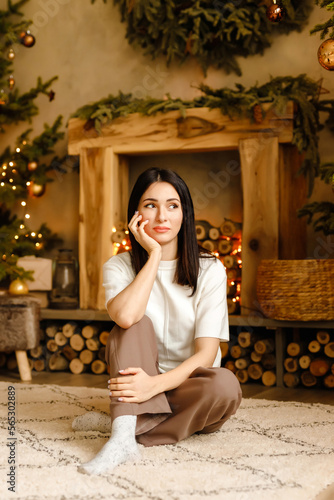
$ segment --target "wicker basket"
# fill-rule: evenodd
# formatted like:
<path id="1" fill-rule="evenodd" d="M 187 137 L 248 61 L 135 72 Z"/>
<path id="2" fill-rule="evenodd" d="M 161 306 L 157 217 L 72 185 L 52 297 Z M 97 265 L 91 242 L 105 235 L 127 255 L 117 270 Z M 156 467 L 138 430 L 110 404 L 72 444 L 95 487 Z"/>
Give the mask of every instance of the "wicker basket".
<path id="1" fill-rule="evenodd" d="M 318 260 L 262 260 L 258 268 L 257 279 L 257 297 L 265 316 L 273 319 L 282 320 L 317 321 L 334 319 L 334 259 Z"/>

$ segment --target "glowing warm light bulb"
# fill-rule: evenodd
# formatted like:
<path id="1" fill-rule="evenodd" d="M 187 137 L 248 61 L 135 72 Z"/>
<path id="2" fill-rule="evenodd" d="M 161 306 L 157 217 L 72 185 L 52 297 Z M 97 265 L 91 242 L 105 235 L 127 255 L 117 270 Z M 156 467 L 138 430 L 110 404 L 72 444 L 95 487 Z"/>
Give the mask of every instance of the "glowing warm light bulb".
<path id="1" fill-rule="evenodd" d="M 11 187 L 13 188 L 11 189 L 16 190 L 16 186 L 15 185 Z"/>
<path id="2" fill-rule="evenodd" d="M 113 227 L 112 230 L 113 233 L 117 232 L 116 231 L 116 227 Z"/>
<path id="3" fill-rule="evenodd" d="M 30 186 L 31 182 L 29 181 L 27 181 L 26 184 L 28 186 Z"/>
<path id="4" fill-rule="evenodd" d="M 1 182 L 1 183 L 2 188 L 5 184 L 4 182 Z"/>
<path id="5" fill-rule="evenodd" d="M 125 249 L 128 250 L 129 250 L 130 247 L 129 246 L 125 246 Z"/>
<path id="6" fill-rule="evenodd" d="M 127 230 L 125 230 L 125 234 L 129 234 L 129 231 Z"/>
<path id="7" fill-rule="evenodd" d="M 11 177 L 9 180 L 10 183 L 13 183 L 14 181 Z"/>
<path id="8" fill-rule="evenodd" d="M 26 213 L 28 214 L 25 214 L 25 218 L 29 219 L 30 218 L 30 214 Z"/>
<path id="9" fill-rule="evenodd" d="M 120 247 L 120 243 L 116 243 L 116 246 L 119 247 Z"/>
<path id="10" fill-rule="evenodd" d="M 234 302 L 236 302 L 236 299 L 234 298 L 231 300 Z"/>
<path id="11" fill-rule="evenodd" d="M 10 161 L 9 164 L 9 166 L 12 166 L 10 167 L 14 166 L 14 162 Z"/>
<path id="12" fill-rule="evenodd" d="M 38 238 L 42 238 L 43 236 L 40 232 L 38 235 Z"/>
<path id="13" fill-rule="evenodd" d="M 2 172 L 2 176 L 6 176 L 6 172 Z"/>
<path id="14" fill-rule="evenodd" d="M 25 226 L 22 224 L 20 225 L 20 229 L 24 229 Z"/>
<path id="15" fill-rule="evenodd" d="M 5 170 L 7 169 L 7 165 L 5 164 L 1 167 Z"/>
<path id="16" fill-rule="evenodd" d="M 41 245 L 40 244 L 39 242 L 36 242 L 35 245 L 37 248 Z"/>
<path id="17" fill-rule="evenodd" d="M 240 258 L 237 262 L 239 263 L 237 264 L 241 264 L 242 262 L 242 260 Z"/>
<path id="18" fill-rule="evenodd" d="M 232 280 L 231 285 L 234 285 L 236 283 L 233 281 Z"/>
<path id="19" fill-rule="evenodd" d="M 26 206 L 26 202 L 24 201 L 22 201 L 21 204 L 21 206 Z"/>
<path id="20" fill-rule="evenodd" d="M 122 245 L 125 246 L 127 242 L 125 239 L 123 240 L 122 241 Z"/>
<path id="21" fill-rule="evenodd" d="M 20 236 L 16 235 L 15 234 L 14 239 L 18 240 L 16 239 L 19 239 L 19 237 Z"/>
<path id="22" fill-rule="evenodd" d="M 17 154 L 18 152 L 19 154 L 21 150 L 18 146 L 16 149 Z"/>
<path id="23" fill-rule="evenodd" d="M 31 236 L 34 237 L 36 236 L 36 233 L 35 232 L 31 232 Z"/>

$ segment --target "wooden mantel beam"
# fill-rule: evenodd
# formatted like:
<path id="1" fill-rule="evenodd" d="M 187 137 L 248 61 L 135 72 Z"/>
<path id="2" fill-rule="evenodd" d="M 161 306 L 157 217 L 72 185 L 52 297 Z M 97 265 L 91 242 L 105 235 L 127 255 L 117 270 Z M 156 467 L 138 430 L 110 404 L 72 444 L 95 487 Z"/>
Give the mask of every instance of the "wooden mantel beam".
<path id="1" fill-rule="evenodd" d="M 270 137 L 278 137 L 279 143 L 291 143 L 293 135 L 293 103 L 289 102 L 285 113 L 279 115 L 273 110 L 269 110 L 261 124 L 251 122 L 246 118 L 232 120 L 229 116 L 222 115 L 219 109 L 199 108 L 191 108 L 186 110 L 186 117 L 182 118 L 179 111 L 171 111 L 167 113 L 159 113 L 154 116 L 144 116 L 137 113 L 124 118 L 118 118 L 104 127 L 100 135 L 93 129 L 85 130 L 85 122 L 76 118 L 69 121 L 68 129 L 69 133 L 69 154 L 74 155 L 79 154 L 81 148 L 97 148 L 112 147 L 114 154 L 130 154 L 135 155 L 166 152 L 188 152 L 215 151 L 231 149 L 237 149 L 240 139 L 255 137 L 266 139 Z"/>

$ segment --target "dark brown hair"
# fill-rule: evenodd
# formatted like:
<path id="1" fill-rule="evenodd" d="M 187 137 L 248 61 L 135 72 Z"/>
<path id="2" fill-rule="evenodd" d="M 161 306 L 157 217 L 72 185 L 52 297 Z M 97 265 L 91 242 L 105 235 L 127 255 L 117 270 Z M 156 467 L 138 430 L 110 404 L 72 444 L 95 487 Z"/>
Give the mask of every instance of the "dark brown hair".
<path id="1" fill-rule="evenodd" d="M 179 259 L 175 275 L 175 282 L 181 285 L 186 285 L 192 288 L 192 296 L 197 288 L 197 283 L 199 271 L 199 258 L 202 253 L 198 245 L 196 235 L 193 203 L 191 197 L 188 187 L 181 177 L 175 172 L 171 170 L 157 168 L 153 167 L 143 172 L 138 178 L 131 193 L 128 206 L 128 224 L 138 208 L 141 197 L 151 184 L 158 182 L 166 182 L 172 185 L 179 195 L 183 213 L 183 221 L 178 236 L 178 255 Z M 147 253 L 136 240 L 130 230 L 130 238 L 132 249 L 131 255 L 132 261 L 132 265 L 137 275 L 148 259 Z M 204 251 L 203 256 L 209 257 L 212 255 Z"/>

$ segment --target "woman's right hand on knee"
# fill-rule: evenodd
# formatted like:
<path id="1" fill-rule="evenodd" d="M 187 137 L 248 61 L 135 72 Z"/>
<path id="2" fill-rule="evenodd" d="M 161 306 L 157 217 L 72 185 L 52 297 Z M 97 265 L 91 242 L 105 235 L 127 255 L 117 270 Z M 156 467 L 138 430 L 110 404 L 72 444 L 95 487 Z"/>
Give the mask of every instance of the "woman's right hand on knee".
<path id="1" fill-rule="evenodd" d="M 138 243 L 146 250 L 149 255 L 154 251 L 158 249 L 161 253 L 161 245 L 147 234 L 145 231 L 145 227 L 149 220 L 142 221 L 142 215 L 136 211 L 134 215 L 130 221 L 128 227 Z"/>

